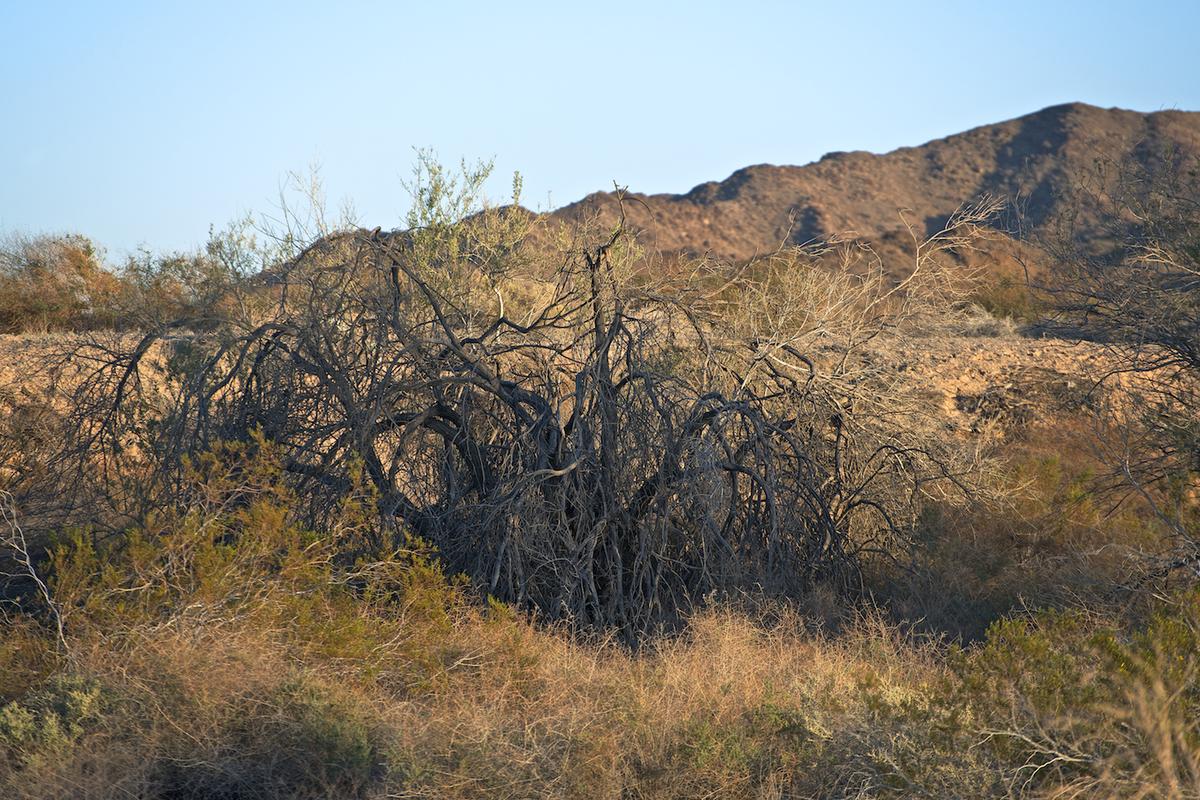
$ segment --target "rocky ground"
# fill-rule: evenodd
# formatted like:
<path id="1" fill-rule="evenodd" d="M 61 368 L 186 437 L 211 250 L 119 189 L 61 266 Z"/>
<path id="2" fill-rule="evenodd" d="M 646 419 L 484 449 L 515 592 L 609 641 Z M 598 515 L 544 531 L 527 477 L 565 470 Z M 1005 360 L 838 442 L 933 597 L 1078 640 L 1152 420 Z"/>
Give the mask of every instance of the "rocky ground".
<path id="1" fill-rule="evenodd" d="M 1101 347 L 1088 343 L 1076 343 L 1055 339 L 1037 339 L 1010 334 L 992 337 L 938 336 L 912 341 L 910 346 L 888 356 L 902 356 L 895 369 L 913 383 L 913 388 L 927 395 L 949 427 L 961 432 L 976 431 L 987 422 L 996 421 L 1019 426 L 1036 425 L 1059 412 L 1084 409 L 1092 402 L 1097 380 L 1104 374 L 1109 358 Z"/>

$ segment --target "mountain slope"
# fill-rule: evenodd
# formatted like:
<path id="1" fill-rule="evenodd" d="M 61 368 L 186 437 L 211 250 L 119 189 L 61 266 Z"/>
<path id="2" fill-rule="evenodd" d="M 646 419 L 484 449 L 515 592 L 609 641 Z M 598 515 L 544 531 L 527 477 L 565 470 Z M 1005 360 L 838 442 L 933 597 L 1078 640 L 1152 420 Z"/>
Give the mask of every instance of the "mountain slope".
<path id="1" fill-rule="evenodd" d="M 1059 210 L 1065 180 L 1093 168 L 1096 157 L 1116 158 L 1171 146 L 1200 158 L 1200 112 L 1169 111 L 1146 113 L 1076 104 L 1054 106 L 1022 117 L 880 155 L 863 152 L 833 153 L 805 166 L 756 165 L 739 170 L 723 181 L 701 184 L 685 194 L 627 195 L 626 218 L 647 245 L 663 253 L 708 253 L 725 259 L 742 260 L 779 246 L 851 231 L 879 244 L 884 251 L 901 251 L 910 240 L 904 219 L 920 234 L 937 229 L 961 204 L 986 194 L 1021 198 L 1024 225 L 1039 226 Z M 551 213 L 551 218 L 567 222 L 591 213 L 616 218 L 615 195 L 601 191 Z"/>

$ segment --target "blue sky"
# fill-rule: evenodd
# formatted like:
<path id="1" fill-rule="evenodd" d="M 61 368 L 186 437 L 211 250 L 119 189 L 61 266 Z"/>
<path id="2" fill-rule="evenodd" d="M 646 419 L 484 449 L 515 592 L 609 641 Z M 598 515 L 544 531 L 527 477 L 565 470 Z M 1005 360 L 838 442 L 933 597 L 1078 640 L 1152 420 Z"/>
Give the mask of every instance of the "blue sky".
<path id="1" fill-rule="evenodd" d="M 753 2 L 476 3 L 136 2 L 65 3 L 0 0 L 0 231 L 77 231 L 92 237 L 116 257 L 140 245 L 158 249 L 190 248 L 202 242 L 209 228 L 250 211 L 268 211 L 286 173 L 318 163 L 330 201 L 351 198 L 366 225 L 397 226 L 408 204 L 402 184 L 414 160 L 413 147 L 433 147 L 443 160 L 495 158 L 500 197 L 514 169 L 523 172 L 527 206 L 558 206 L 617 181 L 639 191 L 680 192 L 753 163 L 806 163 L 831 150 L 890 150 L 1070 100 L 1142 110 L 1200 109 L 1200 0 L 1177 2 Z"/>

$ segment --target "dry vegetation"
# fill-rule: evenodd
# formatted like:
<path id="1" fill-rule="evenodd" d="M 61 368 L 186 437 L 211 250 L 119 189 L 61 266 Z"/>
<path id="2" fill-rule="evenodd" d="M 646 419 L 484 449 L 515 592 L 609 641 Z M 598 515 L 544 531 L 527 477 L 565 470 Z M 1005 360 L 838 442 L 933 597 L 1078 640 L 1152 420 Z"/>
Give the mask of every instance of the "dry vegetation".
<path id="1" fill-rule="evenodd" d="M 0 790 L 10 798 L 559 797 L 1200 797 L 1200 594 L 1196 589 L 1193 323 L 1196 183 L 1185 162 L 1105 183 L 1106 201 L 1127 214 L 1104 255 L 1074 234 L 1057 240 L 1060 282 L 1050 293 L 963 273 L 963 257 L 996 210 L 990 203 L 963 210 L 932 236 L 916 235 L 903 282 L 861 241 L 832 241 L 730 265 L 695 259 L 661 272 L 621 226 L 538 229 L 538 219 L 477 204 L 482 171 L 453 178 L 430 163 L 414 185 L 415 211 L 404 234 L 303 226 L 291 215 L 264 247 L 236 227 L 195 257 L 145 258 L 108 273 L 82 239 L 20 240 L 7 247 L 0 289 L 10 330 L 71 332 L 8 340 L 27 360 L 6 379 L 0 449 L 3 573 L 0 651 Z M 1015 327 L 1044 319 L 1102 341 L 1082 347 L 1016 338 Z"/>

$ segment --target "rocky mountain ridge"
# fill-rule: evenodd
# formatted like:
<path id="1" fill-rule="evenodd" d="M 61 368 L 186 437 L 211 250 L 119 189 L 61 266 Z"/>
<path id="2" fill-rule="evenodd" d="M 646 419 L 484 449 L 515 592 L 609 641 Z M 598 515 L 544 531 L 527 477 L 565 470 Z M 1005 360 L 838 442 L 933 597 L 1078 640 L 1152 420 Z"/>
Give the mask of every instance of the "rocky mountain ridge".
<path id="1" fill-rule="evenodd" d="M 804 166 L 755 165 L 738 170 L 722 181 L 701 184 L 684 194 L 626 194 L 625 217 L 646 246 L 663 253 L 706 254 L 738 262 L 781 246 L 852 232 L 876 244 L 884 252 L 903 252 L 917 235 L 935 232 L 960 205 L 986 195 L 1002 197 L 1010 203 L 1010 213 L 999 227 L 1011 233 L 1016 225 L 1037 228 L 1063 210 L 1069 181 L 1096 168 L 1097 161 L 1139 157 L 1167 149 L 1200 159 L 1200 112 L 1168 111 L 1147 113 L 1075 103 L 1050 107 L 1021 117 L 882 154 L 837 151 Z M 616 220 L 616 194 L 599 191 L 550 213 L 551 219 L 568 223 L 591 213 Z"/>

